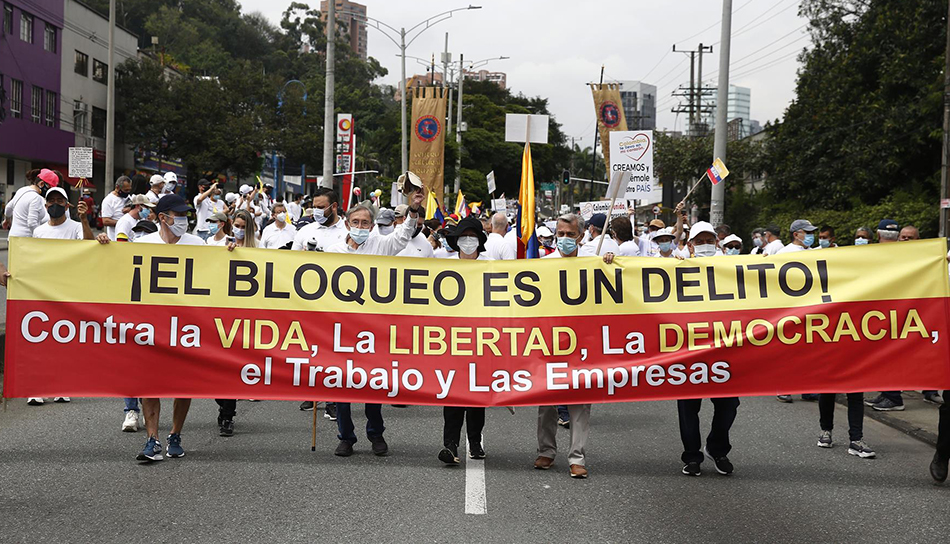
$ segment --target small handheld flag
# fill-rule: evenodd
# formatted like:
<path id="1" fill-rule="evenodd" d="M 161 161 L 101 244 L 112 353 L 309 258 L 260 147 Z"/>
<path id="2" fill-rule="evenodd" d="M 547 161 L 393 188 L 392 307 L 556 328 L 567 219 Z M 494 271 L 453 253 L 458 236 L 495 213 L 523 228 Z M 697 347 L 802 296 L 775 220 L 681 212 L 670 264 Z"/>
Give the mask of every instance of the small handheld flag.
<path id="1" fill-rule="evenodd" d="M 729 171 L 721 160 L 722 159 L 716 158 L 711 166 L 707 170 L 707 174 L 713 185 L 717 185 L 719 183 L 729 175 Z"/>

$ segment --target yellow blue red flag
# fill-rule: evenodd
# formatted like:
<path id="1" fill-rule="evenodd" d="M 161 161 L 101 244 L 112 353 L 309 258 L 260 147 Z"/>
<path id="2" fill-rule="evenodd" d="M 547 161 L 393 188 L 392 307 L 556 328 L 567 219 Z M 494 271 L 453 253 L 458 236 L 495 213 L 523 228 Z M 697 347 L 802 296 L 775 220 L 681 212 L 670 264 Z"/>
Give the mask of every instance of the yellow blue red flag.
<path id="1" fill-rule="evenodd" d="M 530 148 L 530 143 L 526 143 L 523 154 L 521 182 L 519 197 L 519 205 L 517 221 L 518 247 L 517 258 L 539 258 L 539 243 L 535 233 L 535 193 L 532 162 Z"/>

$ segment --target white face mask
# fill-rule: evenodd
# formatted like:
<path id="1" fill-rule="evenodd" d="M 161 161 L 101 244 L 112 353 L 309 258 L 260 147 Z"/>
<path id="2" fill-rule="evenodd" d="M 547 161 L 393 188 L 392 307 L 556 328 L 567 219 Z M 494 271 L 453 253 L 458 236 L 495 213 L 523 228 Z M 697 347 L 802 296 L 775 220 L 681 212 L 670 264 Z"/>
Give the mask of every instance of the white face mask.
<path id="1" fill-rule="evenodd" d="M 275 218 L 277 222 L 281 223 L 285 223 L 286 221 L 287 214 L 284 212 L 282 212 L 277 214 Z"/>
<path id="2" fill-rule="evenodd" d="M 477 250 L 479 245 L 479 241 L 477 237 L 471 236 L 463 236 L 458 239 L 458 245 L 461 253 L 468 255 L 475 254 Z"/>
<path id="3" fill-rule="evenodd" d="M 324 213 L 324 209 L 320 208 L 313 208 L 312 216 L 317 223 L 322 224 L 326 223 L 327 219 Z"/>
<path id="4" fill-rule="evenodd" d="M 696 257 L 710 257 L 715 255 L 716 251 L 716 244 L 699 244 L 694 246 L 694 253 Z"/>
<path id="5" fill-rule="evenodd" d="M 387 235 L 393 232 L 395 228 L 391 225 L 387 226 L 381 224 L 378 228 L 379 233 L 382 235 Z"/>
<path id="6" fill-rule="evenodd" d="M 188 217 L 173 217 L 174 221 L 171 225 L 166 224 L 174 236 L 179 237 L 183 236 L 186 232 L 188 228 Z"/>

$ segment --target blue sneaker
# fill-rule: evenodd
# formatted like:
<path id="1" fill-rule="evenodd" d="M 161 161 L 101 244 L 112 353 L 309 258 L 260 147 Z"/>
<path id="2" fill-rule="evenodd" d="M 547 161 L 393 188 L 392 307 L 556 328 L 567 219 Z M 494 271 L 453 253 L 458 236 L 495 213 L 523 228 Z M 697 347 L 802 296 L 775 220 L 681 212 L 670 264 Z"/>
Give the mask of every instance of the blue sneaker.
<path id="1" fill-rule="evenodd" d="M 176 433 L 168 435 L 168 443 L 166 452 L 169 457 L 176 458 L 185 456 L 185 452 L 181 446 L 181 439 L 180 434 Z"/>
<path id="2" fill-rule="evenodd" d="M 161 443 L 155 437 L 149 437 L 142 451 L 137 455 L 136 460 L 150 462 L 163 460 Z"/>

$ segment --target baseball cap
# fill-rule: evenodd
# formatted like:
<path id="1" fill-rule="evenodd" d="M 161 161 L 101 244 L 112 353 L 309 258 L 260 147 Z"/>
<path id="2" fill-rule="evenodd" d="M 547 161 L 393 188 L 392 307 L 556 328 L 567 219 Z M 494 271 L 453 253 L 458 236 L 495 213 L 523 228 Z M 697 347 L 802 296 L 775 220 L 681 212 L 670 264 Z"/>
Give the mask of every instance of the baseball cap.
<path id="1" fill-rule="evenodd" d="M 253 190 L 253 189 L 250 185 L 246 184 L 245 184 L 240 187 L 239 191 L 241 195 L 245 195 L 250 194 Z"/>
<path id="2" fill-rule="evenodd" d="M 391 225 L 394 221 L 395 217 L 393 210 L 387 209 L 382 209 L 377 216 L 376 220 L 376 224 L 381 225 L 387 226 Z"/>
<path id="3" fill-rule="evenodd" d="M 707 232 L 716 235 L 715 231 L 711 224 L 705 221 L 698 221 L 690 227 L 688 240 L 691 241 L 700 233 Z"/>
<path id="4" fill-rule="evenodd" d="M 662 220 L 658 219 L 654 219 L 649 222 L 648 226 L 653 226 L 662 229 L 666 227 L 665 223 Z"/>
<path id="5" fill-rule="evenodd" d="M 818 227 L 814 226 L 809 220 L 802 219 L 798 219 L 791 222 L 790 232 L 795 232 L 799 230 L 803 230 L 807 232 L 811 232 L 816 231 Z"/>
<path id="6" fill-rule="evenodd" d="M 606 222 L 606 215 L 602 213 L 597 213 L 592 216 L 588 222 L 588 224 L 593 226 L 599 229 L 603 229 Z"/>
<path id="7" fill-rule="evenodd" d="M 397 187 L 399 191 L 408 194 L 412 193 L 414 190 L 423 188 L 423 184 L 421 178 L 411 171 L 407 171 L 398 177 L 397 182 Z"/>
<path id="8" fill-rule="evenodd" d="M 765 227 L 764 231 L 772 234 L 776 236 L 780 236 L 781 235 L 781 231 L 779 227 L 778 226 L 773 224 L 766 227 Z"/>
<path id="9" fill-rule="evenodd" d="M 60 194 L 64 198 L 68 200 L 68 197 L 64 189 L 57 187 L 52 187 L 47 191 L 46 196 L 46 201 L 50 199 L 51 195 L 56 194 Z"/>
<path id="10" fill-rule="evenodd" d="M 169 194 L 162 197 L 154 209 L 157 214 L 172 211 L 180 213 L 185 213 L 191 211 L 191 207 L 187 203 L 182 197 L 176 194 Z"/>
<path id="11" fill-rule="evenodd" d="M 237 200 L 238 196 L 237 194 L 232 192 L 228 192 L 225 197 L 226 202 L 230 204 Z"/>
<path id="12" fill-rule="evenodd" d="M 139 205 L 143 205 L 147 207 L 152 208 L 156 206 L 151 203 L 145 195 L 141 194 L 135 194 L 137 195 L 132 195 L 130 203 L 132 206 Z"/>
<path id="13" fill-rule="evenodd" d="M 177 183 L 178 181 L 177 174 L 173 172 L 166 172 L 164 175 L 164 181 L 167 183 Z"/>
<path id="14" fill-rule="evenodd" d="M 394 218 L 401 218 L 405 217 L 408 211 L 408 205 L 404 204 L 399 204 L 401 205 L 396 206 L 394 213 Z"/>
<path id="15" fill-rule="evenodd" d="M 672 227 L 664 227 L 654 233 L 653 239 L 655 240 L 661 237 L 670 237 L 671 239 L 674 237 L 674 233 Z"/>
<path id="16" fill-rule="evenodd" d="M 56 187 L 59 182 L 59 178 L 56 173 L 51 170 L 47 169 L 42 169 L 37 177 L 52 187 Z"/>
<path id="17" fill-rule="evenodd" d="M 542 237 L 550 237 L 555 236 L 551 229 L 544 225 L 537 227 L 537 236 Z"/>
<path id="18" fill-rule="evenodd" d="M 734 242 L 738 242 L 741 247 L 742 243 L 742 239 L 738 236 L 734 234 L 729 234 L 726 238 L 725 237 L 721 243 L 724 246 L 730 243 Z"/>
<path id="19" fill-rule="evenodd" d="M 140 220 L 132 228 L 133 232 L 137 232 L 154 233 L 158 231 L 158 227 L 153 221 L 145 220 Z"/>
<path id="20" fill-rule="evenodd" d="M 151 186 L 153 186 L 164 183 L 166 182 L 165 178 L 158 174 L 154 174 L 156 175 L 152 175 L 149 182 Z"/>
<path id="21" fill-rule="evenodd" d="M 218 211 L 220 212 L 215 212 L 209 216 L 209 220 L 212 219 L 216 221 L 223 222 L 227 221 L 227 215 L 222 212 Z"/>
<path id="22" fill-rule="evenodd" d="M 197 185 L 200 186 L 210 186 L 212 183 L 208 180 L 204 178 L 202 178 L 198 180 Z"/>
<path id="23" fill-rule="evenodd" d="M 899 231 L 899 224 L 895 220 L 889 219 L 884 219 L 879 222 L 877 230 L 896 231 L 894 232 Z"/>

